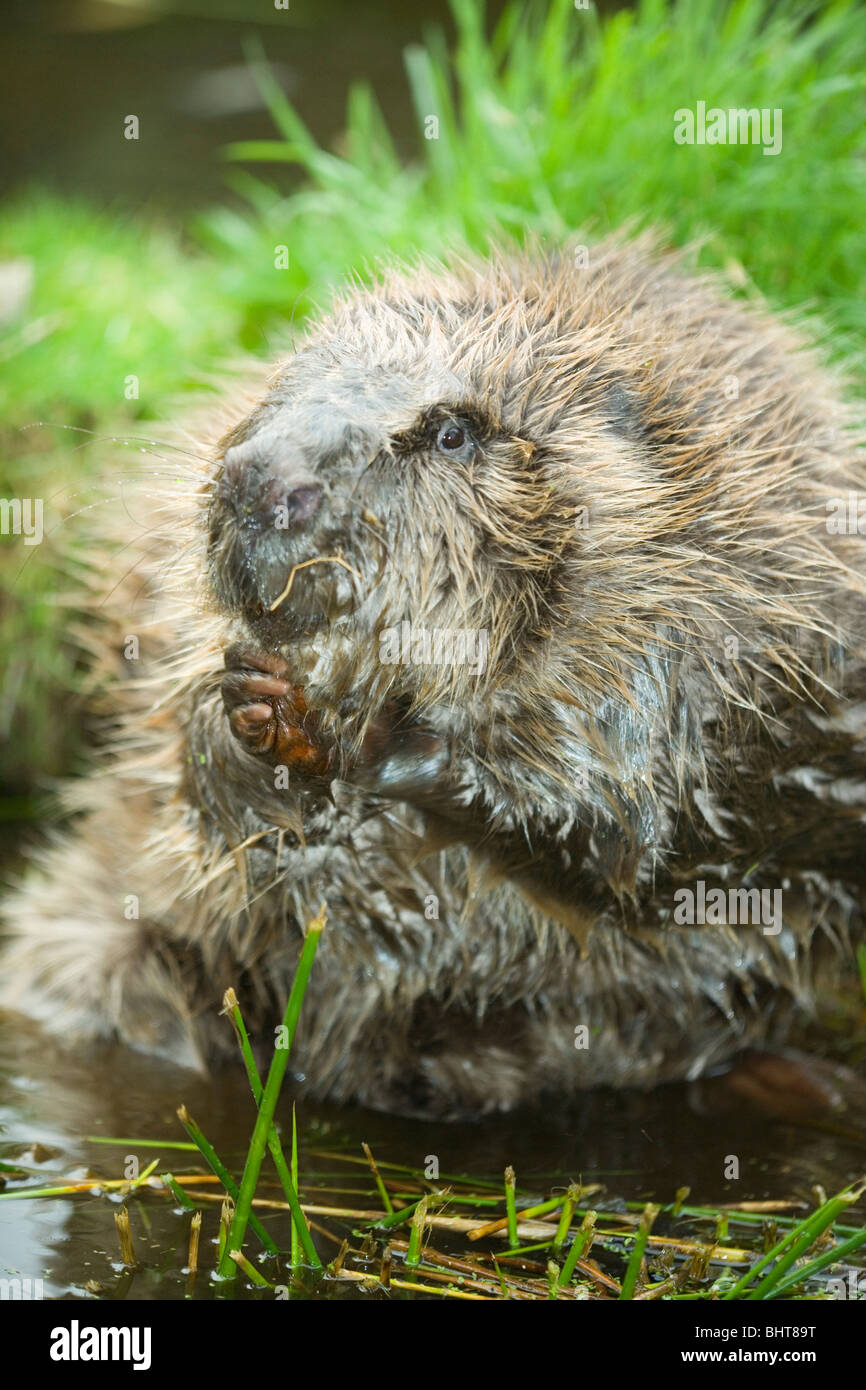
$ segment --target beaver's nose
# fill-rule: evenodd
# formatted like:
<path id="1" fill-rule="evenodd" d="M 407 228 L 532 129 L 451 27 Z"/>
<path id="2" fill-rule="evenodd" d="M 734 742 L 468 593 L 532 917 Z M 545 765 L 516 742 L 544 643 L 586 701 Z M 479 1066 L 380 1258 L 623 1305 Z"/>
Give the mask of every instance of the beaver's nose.
<path id="1" fill-rule="evenodd" d="M 270 516 L 278 528 L 292 529 L 313 519 L 322 506 L 323 488 L 316 482 L 304 482 L 288 488 L 284 479 L 272 478 L 265 481 L 261 490 L 261 505 L 263 512 Z"/>
<path id="2" fill-rule="evenodd" d="M 257 458 L 244 457 L 240 450 L 230 450 L 226 456 L 218 490 L 220 498 L 231 506 L 242 526 L 251 526 L 255 529 L 273 527 L 279 530 L 293 530 L 311 521 L 321 509 L 324 493 L 322 486 L 311 477 L 306 469 L 275 469 Z"/>

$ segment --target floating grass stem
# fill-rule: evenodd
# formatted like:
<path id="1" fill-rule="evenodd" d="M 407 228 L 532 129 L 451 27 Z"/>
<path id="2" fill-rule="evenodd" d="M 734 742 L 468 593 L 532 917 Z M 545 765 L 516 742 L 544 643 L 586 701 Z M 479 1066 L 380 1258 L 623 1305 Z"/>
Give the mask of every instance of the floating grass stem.
<path id="1" fill-rule="evenodd" d="M 240 1250 L 233 1250 L 229 1251 L 229 1258 L 245 1273 L 252 1283 L 260 1287 L 275 1288 L 263 1274 L 257 1269 Z"/>
<path id="2" fill-rule="evenodd" d="M 137 1177 L 129 1180 L 129 1191 L 131 1192 L 140 1187 L 146 1184 L 148 1180 L 154 1172 L 158 1165 L 160 1159 L 156 1158 L 145 1167 Z"/>
<path id="3" fill-rule="evenodd" d="M 196 1211 L 195 1203 L 189 1198 L 175 1179 L 173 1174 L 165 1173 L 162 1176 L 162 1182 L 172 1193 L 178 1202 L 185 1210 Z"/>
<path id="4" fill-rule="evenodd" d="M 411 1220 L 416 1210 L 420 1203 L 425 1198 L 419 1198 L 417 1201 L 398 1211 L 393 1211 L 388 1215 L 375 1223 L 377 1227 L 389 1229 L 402 1224 Z"/>
<path id="5" fill-rule="evenodd" d="M 558 1210 L 563 1204 L 567 1200 L 565 1196 L 557 1196 L 529 1208 L 521 1209 L 517 1215 L 521 1223 L 538 1217 L 550 1214 Z M 474 1241 L 498 1232 L 509 1225 L 510 1217 L 506 1216 L 484 1224 L 467 1232 L 468 1238 Z M 580 1192 L 579 1188 L 572 1188 L 573 1193 Z M 572 1197 L 572 1214 L 575 1201 Z"/>
<path id="6" fill-rule="evenodd" d="M 123 1147 L 128 1149 L 141 1148 L 163 1148 L 184 1151 L 195 1151 L 198 1147 L 195 1143 L 176 1140 L 155 1140 L 92 1136 L 86 1136 L 86 1143 L 100 1144 Z"/>

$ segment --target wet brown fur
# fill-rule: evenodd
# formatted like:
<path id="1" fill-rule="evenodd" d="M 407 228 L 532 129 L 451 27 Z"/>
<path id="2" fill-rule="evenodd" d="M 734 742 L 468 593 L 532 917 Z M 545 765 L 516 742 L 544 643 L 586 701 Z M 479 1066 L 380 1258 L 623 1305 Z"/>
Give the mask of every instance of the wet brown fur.
<path id="1" fill-rule="evenodd" d="M 299 952 L 302 926 L 326 899 L 329 915 L 292 1061 L 314 1094 L 426 1115 L 476 1114 L 597 1084 L 641 1085 L 706 1073 L 749 1045 L 779 1042 L 853 966 L 852 942 L 862 935 L 864 780 L 864 537 L 827 531 L 827 501 L 866 490 L 857 433 L 837 380 L 784 321 L 727 299 L 721 287 L 645 241 L 596 245 L 585 268 L 570 253 L 506 253 L 483 262 L 389 270 L 372 289 L 350 288 L 266 385 L 230 400 L 220 445 L 189 438 L 187 463 L 156 470 L 140 534 L 126 535 L 99 603 L 98 657 L 108 668 L 112 732 L 102 766 L 70 790 L 81 819 L 45 853 L 11 903 L 2 999 L 71 1038 L 112 1036 L 201 1065 L 235 1045 L 218 1007 L 225 986 L 236 986 L 252 1027 L 271 1036 Z M 257 608 L 239 604 L 247 578 L 237 534 L 213 519 L 224 452 L 256 437 L 282 439 L 302 419 L 297 446 L 326 485 L 353 570 L 319 566 L 300 571 L 285 609 L 265 612 L 288 578 L 289 562 L 261 551 Z M 298 679 L 339 754 L 331 799 L 301 776 L 277 790 L 273 767 L 231 737 L 220 693 L 225 649 L 237 641 L 296 653 Z M 702 879 L 710 886 L 783 889 L 784 929 L 775 937 L 755 925 L 676 926 L 673 893 Z M 488 667 L 383 665 L 378 634 L 403 620 L 430 627 L 489 631 Z M 407 775 L 355 776 L 361 749 L 379 738 L 384 766 L 395 708 L 396 732 L 424 730 L 436 755 Z M 432 449 L 428 424 L 442 415 L 475 421 L 479 447 L 460 466 Z M 341 601 L 346 611 L 314 631 L 302 615 Z M 140 636 L 141 661 L 118 659 L 124 635 Z M 124 917 L 128 895 L 138 896 L 139 919 Z M 578 1026 L 588 1026 L 589 1047 L 574 1046 Z"/>

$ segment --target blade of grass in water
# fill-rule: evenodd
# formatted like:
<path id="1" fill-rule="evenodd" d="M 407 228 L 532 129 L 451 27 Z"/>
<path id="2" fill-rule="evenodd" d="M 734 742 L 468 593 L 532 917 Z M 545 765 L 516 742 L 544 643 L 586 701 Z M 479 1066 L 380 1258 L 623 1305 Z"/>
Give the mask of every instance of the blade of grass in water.
<path id="1" fill-rule="evenodd" d="M 238 1268 L 227 1252 L 242 1250 L 247 1225 L 253 1223 L 252 1203 L 289 1056 L 313 962 L 326 919 L 324 904 L 318 915 L 308 925 L 303 947 L 282 1022 L 287 1034 L 287 1047 L 275 1047 L 243 1173 L 227 1246 L 219 1265 L 219 1274 L 226 1278 L 232 1278 Z"/>
<path id="2" fill-rule="evenodd" d="M 227 1195 L 223 1200 L 221 1205 L 218 1250 L 218 1267 L 224 1258 L 228 1242 L 228 1237 L 234 1206 L 232 1199 Z"/>
<path id="3" fill-rule="evenodd" d="M 513 1249 L 519 1245 L 515 1197 L 516 1177 L 513 1168 L 509 1165 L 505 1171 L 505 1196 L 507 1216 L 508 1242 Z"/>
<path id="4" fill-rule="evenodd" d="M 425 1227 L 428 1197 L 424 1195 L 418 1203 L 412 1217 L 408 1251 L 405 1258 L 406 1266 L 416 1266 L 420 1263 L 422 1242 Z"/>
<path id="5" fill-rule="evenodd" d="M 194 1151 L 198 1150 L 198 1145 L 193 1142 L 174 1140 L 160 1140 L 138 1139 L 92 1136 L 86 1136 L 86 1142 L 90 1143 L 137 1148 L 147 1147 L 152 1148 L 164 1148 L 183 1151 Z"/>
<path id="6" fill-rule="evenodd" d="M 797 1237 L 755 1288 L 746 1294 L 746 1300 L 754 1301 L 773 1296 L 783 1276 L 799 1258 L 805 1254 L 825 1231 L 831 1228 L 836 1217 L 856 1198 L 847 1194 L 841 1194 L 822 1205 L 814 1215 L 803 1222 Z"/>
<path id="7" fill-rule="evenodd" d="M 185 1107 L 181 1106 L 178 1110 L 178 1117 L 216 1176 L 220 1179 L 230 1197 L 237 1203 L 239 1192 L 238 1186 L 215 1150 Z M 254 1213 L 250 1219 L 250 1223 L 266 1250 L 271 1254 L 278 1254 L 278 1247 Z"/>
<path id="8" fill-rule="evenodd" d="M 620 1300 L 630 1300 L 634 1298 L 636 1283 L 643 1259 L 650 1232 L 660 1209 L 658 1205 L 648 1204 L 645 1208 L 638 1228 L 619 1296 Z"/>
<path id="9" fill-rule="evenodd" d="M 570 1187 L 563 1202 L 561 1217 L 557 1229 L 553 1244 L 554 1251 L 559 1252 L 564 1244 L 570 1228 L 576 1200 L 576 1195 L 579 1189 Z"/>
<path id="10" fill-rule="evenodd" d="M 308 1261 L 313 1267 L 322 1267 L 299 1202 L 296 1182 L 292 1180 L 275 1126 L 272 1123 L 267 1138 L 267 1145 L 282 1185 L 291 1212 L 292 1232 L 293 1267 L 301 1261 L 295 1259 L 294 1252 L 296 1243 L 303 1247 Z M 263 1091 L 262 1084 L 240 1007 L 234 989 L 228 989 L 224 996 L 224 1010 L 228 1015 L 234 1027 L 244 1061 L 249 1082 L 256 1105 L 260 1107 Z M 293 1106 L 293 1130 L 294 1126 L 294 1110 Z M 296 1138 L 293 1134 L 293 1145 Z"/>
<path id="11" fill-rule="evenodd" d="M 362 1148 L 370 1166 L 381 1198 L 387 1214 L 391 1215 L 394 1211 L 394 1207 L 378 1168 L 370 1147 L 366 1142 L 362 1142 Z"/>
<path id="12" fill-rule="evenodd" d="M 293 1102 L 292 1111 L 292 1139 L 291 1162 L 291 1183 L 297 1195 L 299 1188 L 299 1163 L 296 1106 Z M 295 1269 L 301 1264 L 301 1241 L 298 1226 L 293 1217 L 291 1231 L 291 1267 Z M 306 1221 L 304 1217 L 304 1225 Z"/>
<path id="13" fill-rule="evenodd" d="M 866 1228 L 863 1228 L 843 1242 L 800 1267 L 793 1276 L 776 1284 L 769 1297 L 779 1297 L 827 1267 L 837 1263 L 866 1245 Z"/>
<path id="14" fill-rule="evenodd" d="M 165 1172 L 162 1176 L 162 1181 L 169 1189 L 183 1208 L 192 1211 L 196 1211 L 195 1203 L 191 1201 L 181 1187 L 175 1180 L 173 1175 Z"/>
<path id="15" fill-rule="evenodd" d="M 586 1215 L 583 1220 L 580 1232 L 575 1236 L 567 1257 L 560 1272 L 558 1281 L 561 1287 L 566 1287 L 571 1281 L 578 1261 L 590 1245 L 593 1237 L 597 1215 L 597 1211 L 591 1210 Z"/>
<path id="16" fill-rule="evenodd" d="M 796 1225 L 764 1256 L 743 1275 L 732 1288 L 721 1295 L 727 1301 L 743 1298 L 765 1297 L 794 1261 L 811 1246 L 821 1233 L 831 1225 L 837 1215 L 854 1199 L 849 1195 L 842 1194 L 821 1205 L 810 1217 Z M 779 1262 L 754 1290 L 749 1288 L 756 1276 L 769 1268 L 775 1262 Z M 800 1251 L 788 1259 L 791 1250 Z"/>
<path id="17" fill-rule="evenodd" d="M 416 1201 L 400 1211 L 392 1212 L 382 1219 L 373 1223 L 378 1228 L 385 1228 L 389 1229 L 404 1223 L 412 1218 L 420 1203 L 425 1198 L 421 1197 Z"/>
<path id="18" fill-rule="evenodd" d="M 231 1250 L 229 1256 L 256 1286 L 273 1289 L 274 1285 L 267 1280 L 252 1264 L 240 1250 Z"/>

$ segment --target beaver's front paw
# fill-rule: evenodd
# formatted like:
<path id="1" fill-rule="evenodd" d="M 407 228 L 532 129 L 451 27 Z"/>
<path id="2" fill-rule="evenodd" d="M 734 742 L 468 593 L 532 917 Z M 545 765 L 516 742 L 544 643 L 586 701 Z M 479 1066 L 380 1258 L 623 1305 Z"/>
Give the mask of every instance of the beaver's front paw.
<path id="1" fill-rule="evenodd" d="M 274 765 L 283 765 L 304 776 L 316 778 L 327 778 L 333 774 L 334 741 L 322 730 L 318 716 L 307 708 L 302 686 L 293 684 L 288 676 L 288 665 L 279 655 L 261 652 L 237 643 L 225 652 L 226 673 L 222 681 L 223 701 L 233 735 L 248 752 L 266 756 Z"/>

